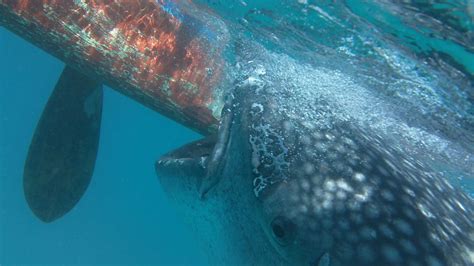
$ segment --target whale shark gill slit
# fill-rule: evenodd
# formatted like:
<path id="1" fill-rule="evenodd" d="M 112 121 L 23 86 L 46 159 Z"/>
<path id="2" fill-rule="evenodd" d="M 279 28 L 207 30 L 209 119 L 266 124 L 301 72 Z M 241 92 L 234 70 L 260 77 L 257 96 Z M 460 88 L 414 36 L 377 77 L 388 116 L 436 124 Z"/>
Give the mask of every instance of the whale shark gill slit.
<path id="1" fill-rule="evenodd" d="M 222 177 L 220 174 L 225 163 L 224 157 L 228 152 L 227 150 L 229 146 L 230 138 L 230 134 L 232 127 L 232 123 L 234 116 L 233 112 L 229 108 L 225 107 L 222 113 L 222 119 L 220 124 L 219 129 L 213 149 L 206 164 L 207 169 L 205 179 L 204 177 L 200 186 L 199 191 L 202 200 L 208 192 L 214 187 L 215 187 Z M 228 105 L 231 103 L 227 103 L 227 107 Z"/>
<path id="2" fill-rule="evenodd" d="M 46 222 L 51 222 L 61 217 L 75 206 L 86 190 L 93 174 L 99 141 L 103 93 L 101 84 L 67 66 L 62 73 L 36 127 L 25 164 L 23 182 L 25 196 L 29 206 L 37 217 Z"/>

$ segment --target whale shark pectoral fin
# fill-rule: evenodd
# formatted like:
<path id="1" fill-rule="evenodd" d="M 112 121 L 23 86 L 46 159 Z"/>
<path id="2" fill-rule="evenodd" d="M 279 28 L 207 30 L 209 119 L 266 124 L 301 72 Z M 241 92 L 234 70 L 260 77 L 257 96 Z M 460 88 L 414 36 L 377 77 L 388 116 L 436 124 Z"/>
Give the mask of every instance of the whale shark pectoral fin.
<path id="1" fill-rule="evenodd" d="M 25 196 L 29 206 L 36 216 L 45 222 L 50 222 L 62 216 L 73 208 L 81 198 L 89 184 L 93 173 L 98 148 L 103 98 L 102 85 L 96 81 L 71 68 L 66 66 L 62 73 L 37 125 L 29 150 L 24 169 L 23 183 Z"/>

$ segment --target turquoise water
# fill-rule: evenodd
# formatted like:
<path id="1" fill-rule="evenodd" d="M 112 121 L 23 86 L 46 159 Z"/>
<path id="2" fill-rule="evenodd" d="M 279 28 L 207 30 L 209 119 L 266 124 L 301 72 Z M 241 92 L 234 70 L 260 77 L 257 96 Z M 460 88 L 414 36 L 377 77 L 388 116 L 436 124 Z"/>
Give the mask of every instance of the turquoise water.
<path id="1" fill-rule="evenodd" d="M 61 62 L 2 28 L 0 32 L 0 121 L 0 205 L 0 264 L 35 263 L 62 263 L 66 264 L 113 263 L 134 264 L 138 263 L 187 264 L 204 263 L 202 256 L 196 252 L 198 243 L 191 240 L 189 230 L 173 209 L 169 206 L 157 179 L 154 168 L 155 160 L 162 154 L 199 137 L 197 134 L 109 89 L 105 89 L 105 99 L 99 152 L 94 176 L 85 196 L 70 214 L 54 223 L 46 224 L 34 217 L 23 196 L 22 182 L 23 166 L 29 143 L 43 108 L 64 66 Z"/>
<path id="2" fill-rule="evenodd" d="M 64 66 L 61 62 L 4 29 L 0 29 L 0 264 L 32 263 L 93 264 L 98 263 L 205 264 L 205 257 L 197 251 L 199 244 L 190 237 L 191 231 L 169 204 L 157 180 L 153 165 L 159 156 L 190 141 L 197 139 L 199 135 L 109 89 L 105 90 L 105 99 L 99 152 L 94 177 L 84 197 L 71 213 L 51 224 L 44 224 L 33 216 L 24 199 L 22 188 L 22 170 L 29 143 L 42 110 Z M 472 155 L 474 130 L 473 81 L 472 14 L 461 12 L 459 23 L 454 19 L 447 20 L 450 31 L 442 27 L 435 27 L 426 20 L 416 22 L 425 28 L 417 32 L 405 16 L 404 22 L 395 16 L 398 11 L 391 6 L 372 6 L 362 1 L 353 2 L 349 5 L 316 4 L 311 1 L 205 1 L 200 1 L 225 19 L 233 31 L 244 30 L 245 34 L 266 45 L 268 49 L 288 54 L 304 63 L 319 64 L 329 67 L 342 67 L 358 81 L 373 87 L 382 97 L 389 98 L 396 104 L 402 103 L 409 106 L 407 113 L 422 113 L 431 119 L 420 120 L 427 131 L 437 129 L 448 139 L 454 139 Z M 441 170 L 467 191 L 474 195 L 473 169 L 469 162 L 449 162 Z M 408 81 L 397 88 L 389 85 L 401 77 Z M 428 62 L 420 67 L 412 64 L 419 61 Z M 425 88 L 434 88 L 428 94 Z"/>

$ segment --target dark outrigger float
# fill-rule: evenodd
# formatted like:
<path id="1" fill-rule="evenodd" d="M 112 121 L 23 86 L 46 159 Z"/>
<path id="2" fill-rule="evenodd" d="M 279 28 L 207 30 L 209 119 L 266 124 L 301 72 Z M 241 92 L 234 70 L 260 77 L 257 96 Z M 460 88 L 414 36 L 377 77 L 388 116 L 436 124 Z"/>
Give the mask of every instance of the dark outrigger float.
<path id="1" fill-rule="evenodd" d="M 62 216 L 74 206 L 85 191 L 92 175 L 98 146 L 102 105 L 102 85 L 106 84 L 139 102 L 203 134 L 216 133 L 223 102 L 223 96 L 219 86 L 222 80 L 223 62 L 221 54 L 227 39 L 225 26 L 207 17 L 211 15 L 194 7 L 191 3 L 170 1 L 58 1 L 52 0 L 2 1 L 0 3 L 0 20 L 2 25 L 65 62 L 66 66 L 46 107 L 33 138 L 25 168 L 24 187 L 27 201 L 34 213 L 44 221 L 49 222 Z"/>

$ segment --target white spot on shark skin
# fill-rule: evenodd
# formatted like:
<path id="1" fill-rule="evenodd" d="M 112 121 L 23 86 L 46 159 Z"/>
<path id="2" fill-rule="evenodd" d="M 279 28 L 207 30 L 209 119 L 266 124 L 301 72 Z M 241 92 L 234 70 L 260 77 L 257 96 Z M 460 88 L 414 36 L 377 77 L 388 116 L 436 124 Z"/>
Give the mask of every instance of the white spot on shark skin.
<path id="1" fill-rule="evenodd" d="M 331 192 L 334 192 L 336 189 L 336 185 L 334 181 L 333 180 L 330 180 L 326 181 L 324 185 L 325 189 Z"/>
<path id="2" fill-rule="evenodd" d="M 305 173 L 309 175 L 313 173 L 314 173 L 315 168 L 313 164 L 309 163 L 305 163 L 303 167 Z"/>
<path id="3" fill-rule="evenodd" d="M 205 164 L 207 160 L 207 157 L 202 156 L 201 158 L 200 156 L 199 164 L 200 166 L 205 167 Z"/>
<path id="4" fill-rule="evenodd" d="M 355 156 L 349 156 L 351 157 L 347 158 L 347 161 L 349 165 L 353 167 L 357 165 L 358 163 L 358 158 Z M 359 181 L 361 180 L 356 180 Z"/>
<path id="5" fill-rule="evenodd" d="M 465 213 L 466 211 L 466 209 L 464 207 L 458 200 L 454 200 L 454 201 L 459 208 L 461 208 Z"/>
<path id="6" fill-rule="evenodd" d="M 461 256 L 462 256 L 466 257 L 471 264 L 474 265 L 474 250 L 469 248 L 470 247 L 465 247 L 463 251 L 461 252 Z M 474 238 L 474 234 L 470 234 L 472 240 Z"/>
<path id="7" fill-rule="evenodd" d="M 398 250 L 392 246 L 390 245 L 384 245 L 382 248 L 382 252 L 385 258 L 389 261 L 393 263 L 398 262 L 401 260 L 400 254 Z"/>
<path id="8" fill-rule="evenodd" d="M 322 207 L 321 206 L 319 202 L 320 201 L 315 200 L 317 199 L 312 199 L 311 206 L 312 204 L 313 209 L 313 213 L 320 213 Z"/>
<path id="9" fill-rule="evenodd" d="M 356 200 L 351 200 L 348 202 L 348 206 L 350 210 L 355 211 L 359 211 L 361 208 L 361 202 Z"/>
<path id="10" fill-rule="evenodd" d="M 361 173 L 355 173 L 353 177 L 354 177 L 355 180 L 361 182 L 365 181 L 365 175 L 364 175 Z"/>
<path id="11" fill-rule="evenodd" d="M 306 147 L 307 146 L 311 145 L 311 141 L 310 137 L 306 136 L 305 136 L 301 137 L 301 139 L 302 145 L 303 143 Z"/>
<path id="12" fill-rule="evenodd" d="M 300 198 L 300 203 L 306 205 L 310 205 L 310 197 L 309 193 L 302 192 L 300 196 L 301 200 Z M 308 192 L 307 190 L 306 192 Z"/>
<path id="13" fill-rule="evenodd" d="M 442 241 L 438 235 L 439 234 L 437 234 L 434 232 L 433 232 L 429 234 L 430 239 L 434 242 L 436 242 L 441 243 Z"/>
<path id="14" fill-rule="evenodd" d="M 388 201 L 392 201 L 394 200 L 394 196 L 393 195 L 390 191 L 386 190 L 382 190 L 381 195 L 384 199 Z"/>
<path id="15" fill-rule="evenodd" d="M 379 165 L 376 166 L 376 167 L 379 172 L 385 177 L 389 177 L 389 174 L 387 170 L 383 167 Z"/>
<path id="16" fill-rule="evenodd" d="M 379 226 L 379 230 L 383 236 L 384 235 L 386 237 L 393 239 L 394 237 L 394 233 L 392 229 L 385 224 L 383 224 Z"/>
<path id="17" fill-rule="evenodd" d="M 338 158 L 338 154 L 334 152 L 331 152 L 327 154 L 326 157 L 331 160 L 336 160 Z"/>
<path id="18" fill-rule="evenodd" d="M 320 184 L 322 179 L 324 179 L 319 175 L 315 175 L 311 178 L 311 182 L 315 185 L 316 185 Z"/>
<path id="19" fill-rule="evenodd" d="M 430 218 L 434 218 L 433 214 L 427 209 L 427 207 L 420 203 L 418 204 L 417 205 L 422 214 L 426 217 L 432 219 Z"/>
<path id="20" fill-rule="evenodd" d="M 454 209 L 451 203 L 446 200 L 442 200 L 442 204 L 448 209 L 451 211 L 454 211 Z"/>
<path id="21" fill-rule="evenodd" d="M 333 194 L 326 191 L 326 192 L 323 193 L 323 199 L 325 200 L 332 201 L 334 198 Z"/>
<path id="22" fill-rule="evenodd" d="M 316 187 L 313 187 L 312 191 L 316 199 L 317 197 L 318 201 L 319 199 L 323 198 L 323 191 L 320 187 L 314 186 Z M 318 184 L 314 182 L 314 179 L 313 182 L 314 184 Z"/>
<path id="23" fill-rule="evenodd" d="M 321 174 L 326 174 L 328 173 L 330 169 L 330 165 L 326 162 L 322 161 L 324 162 L 320 162 L 317 168 L 318 168 L 318 172 Z"/>
<path id="24" fill-rule="evenodd" d="M 309 191 L 310 189 L 310 183 L 307 179 L 303 179 L 300 181 L 300 185 L 304 192 L 305 191 Z"/>
<path id="25" fill-rule="evenodd" d="M 449 241 L 450 237 L 450 232 L 448 232 L 442 228 L 438 228 L 437 232 L 439 233 L 437 234 L 441 235 L 441 238 L 445 241 Z"/>
<path id="26" fill-rule="evenodd" d="M 451 231 L 460 232 L 462 231 L 460 227 L 450 218 L 448 217 L 444 217 L 443 219 L 446 224 L 445 225 L 447 229 L 448 227 Z"/>
<path id="27" fill-rule="evenodd" d="M 242 86 L 245 87 L 250 87 L 257 86 L 259 88 L 263 87 L 264 83 L 264 81 L 256 77 L 252 76 L 251 76 L 242 82 Z"/>
<path id="28" fill-rule="evenodd" d="M 330 264 L 330 257 L 328 253 L 324 253 L 321 257 L 319 261 L 317 266 L 329 266 Z"/>
<path id="29" fill-rule="evenodd" d="M 368 204 L 366 208 L 365 209 L 366 216 L 373 219 L 378 218 L 380 214 L 380 212 L 376 205 L 372 204 Z"/>
<path id="30" fill-rule="evenodd" d="M 428 265 L 431 266 L 442 266 L 443 264 L 436 258 L 432 256 L 428 256 L 426 260 Z"/>
<path id="31" fill-rule="evenodd" d="M 342 200 L 346 199 L 347 195 L 344 191 L 340 190 L 336 192 L 336 198 Z"/>
<path id="32" fill-rule="evenodd" d="M 415 197 L 416 196 L 413 190 L 407 187 L 404 187 L 404 191 L 409 195 L 412 197 Z"/>
<path id="33" fill-rule="evenodd" d="M 300 213 L 307 213 L 308 211 L 308 209 L 306 205 L 300 205 L 299 208 Z"/>
<path id="34" fill-rule="evenodd" d="M 310 130 L 313 130 L 311 131 L 315 130 L 315 126 L 314 123 L 313 123 L 310 121 L 304 121 L 303 120 L 302 125 Z"/>
<path id="35" fill-rule="evenodd" d="M 395 227 L 401 232 L 407 235 L 412 235 L 414 232 L 412 227 L 405 221 L 401 219 L 396 219 L 394 222 Z"/>
<path id="36" fill-rule="evenodd" d="M 257 113 L 260 113 L 264 111 L 264 108 L 262 104 L 258 103 L 253 103 L 251 107 L 251 109 L 259 109 L 255 112 Z"/>
<path id="37" fill-rule="evenodd" d="M 327 199 L 323 201 L 322 206 L 324 209 L 331 209 L 332 207 L 332 202 L 331 200 L 327 200 Z"/>
<path id="38" fill-rule="evenodd" d="M 298 3 L 304 5 L 308 4 L 308 1 L 306 0 L 297 0 Z"/>
<path id="39" fill-rule="evenodd" d="M 370 197 L 372 193 L 372 189 L 370 187 L 366 186 L 362 189 L 362 191 L 358 193 L 354 196 L 357 201 L 362 202 L 367 202 Z"/>
<path id="40" fill-rule="evenodd" d="M 401 245 L 404 251 L 412 255 L 416 255 L 417 254 L 417 250 L 413 243 L 410 241 L 406 239 L 401 239 L 399 242 Z"/>
<path id="41" fill-rule="evenodd" d="M 344 146 L 340 144 L 337 144 L 334 148 L 337 152 L 341 154 L 345 154 L 346 152 L 346 150 Z"/>
<path id="42" fill-rule="evenodd" d="M 369 262 L 373 261 L 374 257 L 374 252 L 368 245 L 364 244 L 363 244 L 358 247 L 357 252 L 360 258 L 365 262 Z"/>
<path id="43" fill-rule="evenodd" d="M 353 188 L 345 181 L 341 179 L 341 180 L 336 181 L 336 183 L 337 187 L 347 192 L 353 192 Z"/>
<path id="44" fill-rule="evenodd" d="M 325 136 L 326 139 L 330 141 L 334 140 L 335 138 L 335 136 L 329 133 L 326 133 Z"/>
<path id="45" fill-rule="evenodd" d="M 254 72 L 255 74 L 259 76 L 263 76 L 266 75 L 266 70 L 264 66 L 260 65 L 258 65 Z"/>
<path id="46" fill-rule="evenodd" d="M 343 176 L 350 176 L 353 174 L 353 170 L 351 166 L 347 165 L 347 163 L 346 162 L 338 161 L 333 164 L 333 169 L 339 173 Z"/>
<path id="47" fill-rule="evenodd" d="M 373 239 L 375 239 L 377 235 L 375 230 L 367 226 L 365 226 L 361 229 L 360 234 L 360 236 L 364 239 L 368 240 Z"/>
<path id="48" fill-rule="evenodd" d="M 417 218 L 415 213 L 414 212 L 411 208 L 407 208 L 407 207 L 402 209 L 403 214 L 404 214 L 411 220 L 416 220 L 416 218 Z"/>
<path id="49" fill-rule="evenodd" d="M 386 159 L 384 159 L 384 162 L 390 167 L 392 171 L 396 171 L 397 169 L 397 167 L 390 161 Z M 390 155 L 389 153 L 388 155 Z"/>
<path id="50" fill-rule="evenodd" d="M 286 132 L 289 132 L 292 128 L 293 130 L 293 126 L 291 122 L 287 120 L 286 119 L 283 123 L 283 127 Z"/>
<path id="51" fill-rule="evenodd" d="M 322 135 L 320 132 L 315 131 L 312 135 L 315 140 L 318 141 L 316 140 L 321 140 L 323 136 Z"/>

